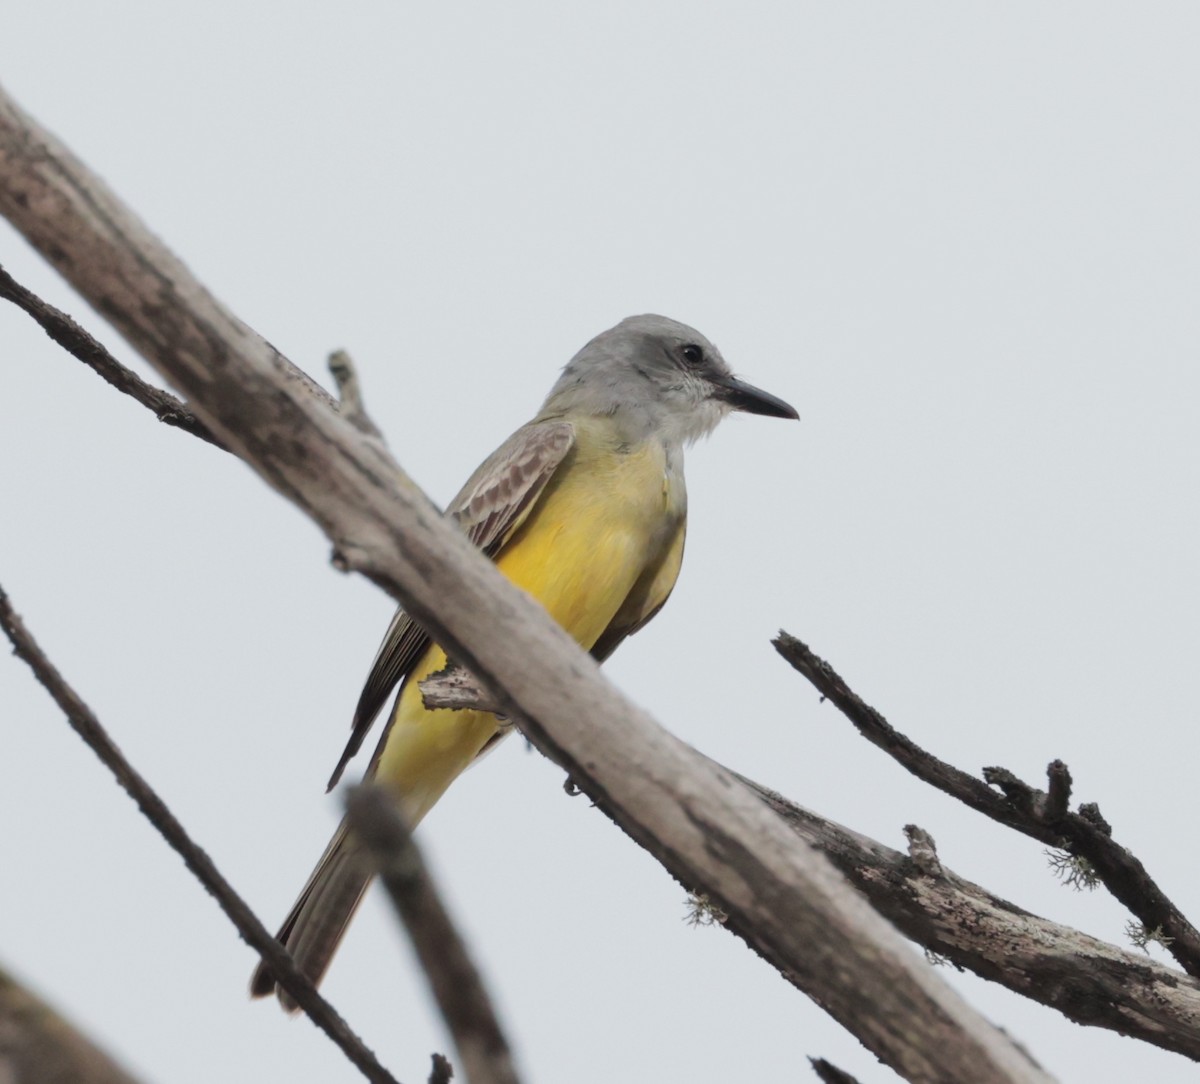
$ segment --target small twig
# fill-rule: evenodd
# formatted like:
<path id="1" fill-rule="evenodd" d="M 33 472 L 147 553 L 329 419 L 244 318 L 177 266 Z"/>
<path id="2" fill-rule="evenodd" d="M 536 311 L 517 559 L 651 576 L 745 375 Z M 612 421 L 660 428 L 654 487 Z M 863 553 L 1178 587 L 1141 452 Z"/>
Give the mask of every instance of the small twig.
<path id="1" fill-rule="evenodd" d="M 1048 783 L 1044 815 L 1047 820 L 1055 822 L 1066 816 L 1068 812 L 1072 786 L 1072 778 L 1066 765 L 1060 760 L 1055 760 L 1047 768 Z"/>
<path id="2" fill-rule="evenodd" d="M 447 1058 L 435 1052 L 432 1056 L 432 1066 L 430 1075 L 428 1079 L 428 1084 L 450 1084 L 454 1074 L 451 1064 Z"/>
<path id="3" fill-rule="evenodd" d="M 329 370 L 335 381 L 338 390 L 341 414 L 360 430 L 383 441 L 383 434 L 367 413 L 359 379 L 353 360 L 346 350 L 337 350 L 330 354 L 327 362 Z"/>
<path id="4" fill-rule="evenodd" d="M 295 965 L 290 955 L 271 935 L 217 869 L 209 856 L 196 844 L 152 787 L 127 761 L 95 715 L 63 679 L 16 614 L 5 591 L 0 586 L 0 625 L 13 645 L 15 655 L 24 660 L 67 717 L 72 728 L 92 750 L 225 912 L 243 939 L 263 957 L 281 985 L 303 1009 L 310 1019 L 338 1045 L 348 1058 L 373 1084 L 397 1084 L 395 1079 Z"/>
<path id="5" fill-rule="evenodd" d="M 356 837 L 368 848 L 378 867 L 381 879 L 411 939 L 456 1046 L 467 1079 L 473 1084 L 517 1084 L 518 1079 L 509 1047 L 481 977 L 436 890 L 417 847 L 393 802 L 382 788 L 368 785 L 352 788 L 347 799 L 348 820 Z"/>
<path id="6" fill-rule="evenodd" d="M 1044 843 L 1087 860 L 1107 889 L 1148 929 L 1161 928 L 1169 941 L 1169 951 L 1189 975 L 1200 976 L 1200 934 L 1153 880 L 1140 861 L 1111 838 L 1111 829 L 1093 804 L 1081 806 L 1076 814 L 1064 809 L 1069 798 L 1070 774 L 1059 760 L 1049 766 L 1049 793 L 1033 788 L 1004 768 L 985 768 L 983 781 L 934 757 L 891 726 L 883 716 L 854 693 L 832 667 L 794 637 L 782 631 L 773 643 L 780 655 L 808 679 L 823 697 L 832 701 L 865 738 L 883 750 L 915 776 L 991 818 Z M 988 783 L 1004 790 L 998 794 Z"/>
<path id="7" fill-rule="evenodd" d="M 150 385 L 124 366 L 100 343 L 71 317 L 43 300 L 13 279 L 4 268 L 0 266 L 0 297 L 11 301 L 34 319 L 50 338 L 91 368 L 111 385 L 153 411 L 161 422 L 184 430 L 224 450 L 225 445 L 183 402 L 168 392 Z"/>
<path id="8" fill-rule="evenodd" d="M 942 877 L 943 869 L 937 853 L 936 844 L 932 836 L 925 830 L 914 824 L 907 824 L 903 829 L 909 844 L 909 856 L 920 873 L 930 877 Z"/>
<path id="9" fill-rule="evenodd" d="M 1038 796 L 1041 792 L 1026 783 L 1006 768 L 995 766 L 983 767 L 981 774 L 985 782 L 1003 792 L 1009 806 L 1024 818 L 1033 819 L 1036 814 Z"/>
<path id="10" fill-rule="evenodd" d="M 474 675 L 458 664 L 451 663 L 418 683 L 426 709 L 474 710 L 491 713 L 505 719 L 498 701 L 479 682 Z"/>
<path id="11" fill-rule="evenodd" d="M 837 1067 L 825 1059 L 819 1058 L 810 1058 L 810 1063 L 818 1078 L 825 1084 L 858 1084 L 857 1078 Z"/>
<path id="12" fill-rule="evenodd" d="M 1101 813 L 1096 803 L 1085 803 L 1080 806 L 1078 812 L 1079 817 L 1086 822 L 1102 835 L 1110 838 L 1112 834 L 1112 828 Z"/>

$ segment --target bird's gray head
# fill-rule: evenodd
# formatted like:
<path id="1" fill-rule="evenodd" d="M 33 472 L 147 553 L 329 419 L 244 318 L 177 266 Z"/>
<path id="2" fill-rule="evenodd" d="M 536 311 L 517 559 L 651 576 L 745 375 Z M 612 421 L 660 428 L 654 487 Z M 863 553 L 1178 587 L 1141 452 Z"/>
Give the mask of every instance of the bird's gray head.
<path id="1" fill-rule="evenodd" d="M 687 444 L 709 433 L 730 409 L 792 419 L 799 416 L 789 404 L 734 377 L 718 349 L 702 335 L 686 325 L 659 315 L 631 316 L 594 338 L 568 363 L 543 406 L 543 415 L 579 412 L 591 415 L 608 415 L 629 428 L 631 437 L 658 433 L 668 444 Z"/>

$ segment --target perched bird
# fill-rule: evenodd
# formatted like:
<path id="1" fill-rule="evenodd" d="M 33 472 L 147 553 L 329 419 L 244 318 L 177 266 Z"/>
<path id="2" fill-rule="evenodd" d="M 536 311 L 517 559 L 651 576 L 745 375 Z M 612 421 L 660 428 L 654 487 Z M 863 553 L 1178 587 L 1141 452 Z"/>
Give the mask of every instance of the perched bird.
<path id="1" fill-rule="evenodd" d="M 797 412 L 783 401 L 735 378 L 718 350 L 695 330 L 659 315 L 632 316 L 590 341 L 567 365 L 535 418 L 519 429 L 480 465 L 446 511 L 511 581 L 530 593 L 573 638 L 600 662 L 659 612 L 676 582 L 683 554 L 686 519 L 683 447 L 708 434 L 731 409 L 796 420 Z M 394 617 L 373 663 L 353 718 L 350 740 L 328 783 L 333 788 L 397 683 L 401 689 L 366 774 L 392 791 L 410 825 L 416 826 L 455 778 L 506 732 L 491 713 L 425 709 L 418 682 L 447 665 L 445 654 L 402 609 Z M 342 822 L 277 935 L 305 974 L 319 983 L 372 877 L 371 863 Z M 274 976 L 261 963 L 250 982 L 253 997 L 276 991 Z M 281 989 L 284 1007 L 295 1007 Z"/>

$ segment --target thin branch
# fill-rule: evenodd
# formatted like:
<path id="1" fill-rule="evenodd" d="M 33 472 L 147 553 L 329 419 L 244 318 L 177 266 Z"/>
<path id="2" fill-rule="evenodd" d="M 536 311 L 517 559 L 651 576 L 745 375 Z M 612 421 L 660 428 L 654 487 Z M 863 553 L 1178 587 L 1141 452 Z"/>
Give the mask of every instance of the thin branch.
<path id="1" fill-rule="evenodd" d="M 467 1079 L 473 1084 L 519 1084 L 510 1050 L 481 976 L 437 892 L 415 841 L 387 793 L 378 786 L 365 785 L 352 788 L 345 804 L 354 835 L 369 849 L 382 881 L 418 955 L 440 1009 L 452 1035 Z"/>
<path id="2" fill-rule="evenodd" d="M 782 631 L 773 643 L 780 655 L 811 682 L 822 696 L 832 701 L 867 740 L 878 746 L 915 776 L 993 819 L 1042 842 L 1087 860 L 1106 887 L 1147 929 L 1161 929 L 1170 940 L 1168 950 L 1189 975 L 1200 977 L 1200 934 L 1159 887 L 1140 861 L 1111 838 L 1111 829 L 1094 805 L 1081 806 L 1078 812 L 1069 812 L 1070 774 L 1060 760 L 1049 765 L 1048 793 L 1029 785 L 1004 768 L 986 768 L 980 780 L 936 758 L 892 727 L 882 714 L 864 702 L 829 665 L 795 637 Z"/>
<path id="3" fill-rule="evenodd" d="M 434 1053 L 432 1057 L 432 1063 L 430 1075 L 427 1084 L 450 1084 L 454 1074 L 450 1062 L 442 1054 Z"/>
<path id="4" fill-rule="evenodd" d="M 276 941 L 216 868 L 210 857 L 193 840 L 147 781 L 132 767 L 90 709 L 69 686 L 36 643 L 12 607 L 8 595 L 0 585 L 0 623 L 17 656 L 25 662 L 65 714 L 72 728 L 112 773 L 115 779 L 218 903 L 243 938 L 266 961 L 279 982 L 319 1028 L 327 1034 L 372 1084 L 398 1084 L 333 1008 L 296 967 L 287 951 Z"/>
<path id="5" fill-rule="evenodd" d="M 931 1083 L 1045 1081 L 1003 1033 L 967 1006 L 816 852 L 797 847 L 792 832 L 748 791 L 664 729 L 602 678 L 594 662 L 530 597 L 514 587 L 433 506 L 375 438 L 367 437 L 338 414 L 317 386 L 218 302 L 98 178 L 10 100 L 0 96 L 0 212 L 184 395 L 201 418 L 267 482 L 322 526 L 345 568 L 360 571 L 397 598 L 446 650 L 499 694 L 505 714 L 524 719 L 524 734 L 567 772 L 590 798 L 685 885 L 705 892 L 729 917 L 727 925 L 902 1075 Z"/>
<path id="6" fill-rule="evenodd" d="M 42 299 L 17 281 L 0 265 L 0 297 L 10 301 L 27 313 L 40 325 L 50 338 L 92 369 L 115 388 L 150 409 L 161 422 L 181 429 L 220 448 L 227 450 L 222 442 L 189 409 L 183 402 L 168 392 L 148 384 L 117 360 L 106 348 L 71 317 Z"/>

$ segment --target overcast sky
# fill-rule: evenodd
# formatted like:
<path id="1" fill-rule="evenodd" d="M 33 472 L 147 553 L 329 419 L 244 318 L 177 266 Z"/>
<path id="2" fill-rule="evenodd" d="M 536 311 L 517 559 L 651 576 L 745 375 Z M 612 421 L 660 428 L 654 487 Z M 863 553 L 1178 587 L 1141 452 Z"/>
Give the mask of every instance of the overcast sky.
<path id="1" fill-rule="evenodd" d="M 932 793 L 867 744 L 768 645 L 780 626 L 805 639 L 900 729 L 966 770 L 1000 763 L 1035 781 L 1056 756 L 1186 913 L 1198 914 L 1195 669 L 1200 649 L 1200 495 L 1198 12 L 1193 4 L 640 4 L 297 4 L 10 4 L 0 39 L 0 82 L 106 180 L 235 312 L 325 384 L 324 355 L 343 346 L 357 359 L 372 413 L 404 468 L 443 503 L 484 456 L 535 411 L 560 366 L 591 336 L 629 313 L 658 311 L 699 327 L 743 376 L 797 405 L 802 423 L 735 416 L 688 456 L 691 520 L 684 571 L 670 605 L 608 665 L 618 684 L 687 742 L 823 814 L 899 848 L 909 821 L 934 834 L 946 865 L 1024 907 L 1121 944 L 1127 915 L 1101 892 L 1081 895 L 1055 881 L 1041 848 Z M 21 312 L 0 306 L 0 579 L 35 634 L 127 752 L 272 929 L 290 906 L 340 813 L 323 788 L 392 605 L 376 588 L 333 571 L 319 531 L 235 460 L 156 421 L 52 345 Z M 516 739 L 458 781 L 419 835 L 493 988 L 530 1081 L 807 1081 L 807 1056 L 826 1056 L 868 1084 L 896 1078 L 725 931 L 686 927 L 683 890 L 584 801 L 563 795 L 561 772 Z M 312 1026 L 245 998 L 254 955 L 65 724 L 21 663 L 1 656 L 0 677 L 0 966 L 13 969 L 148 1081 L 353 1081 L 357 1074 Z M 323 989 L 405 1084 L 425 1078 L 430 1051 L 450 1049 L 417 967 L 382 900 L 371 895 Z M 1065 1081 L 1194 1080 L 1193 1065 L 943 969 L 942 975 Z M 147 374 L 130 349 L 3 226 L 0 262 Z"/>

